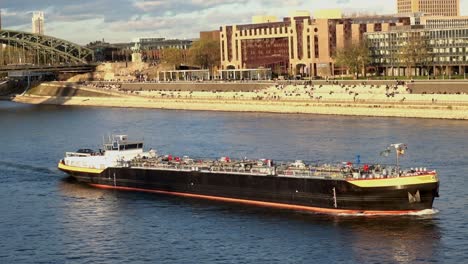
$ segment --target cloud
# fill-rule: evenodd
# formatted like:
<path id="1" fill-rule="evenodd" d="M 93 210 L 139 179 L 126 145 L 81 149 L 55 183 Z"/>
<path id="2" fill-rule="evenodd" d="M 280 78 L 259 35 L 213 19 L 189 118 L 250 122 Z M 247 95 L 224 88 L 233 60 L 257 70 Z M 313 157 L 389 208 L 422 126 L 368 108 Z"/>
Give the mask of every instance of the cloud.
<path id="1" fill-rule="evenodd" d="M 104 38 L 110 41 L 122 42 L 131 40 L 138 37 L 192 38 L 197 37 L 200 31 L 217 29 L 222 25 L 249 23 L 252 15 L 263 14 L 275 15 L 280 18 L 288 15 L 289 11 L 300 10 L 307 10 L 313 13 L 318 9 L 331 8 L 340 8 L 347 12 L 355 12 L 364 11 L 382 13 L 394 13 L 396 8 L 395 0 L 385 1 L 359 0 L 82 0 L 78 1 L 56 0 L 1 0 L 0 7 L 2 11 L 2 27 L 29 31 L 31 27 L 31 11 L 38 10 L 45 10 L 46 34 L 84 44 L 91 41 Z M 461 0 L 462 9 L 468 6 L 468 0 Z"/>

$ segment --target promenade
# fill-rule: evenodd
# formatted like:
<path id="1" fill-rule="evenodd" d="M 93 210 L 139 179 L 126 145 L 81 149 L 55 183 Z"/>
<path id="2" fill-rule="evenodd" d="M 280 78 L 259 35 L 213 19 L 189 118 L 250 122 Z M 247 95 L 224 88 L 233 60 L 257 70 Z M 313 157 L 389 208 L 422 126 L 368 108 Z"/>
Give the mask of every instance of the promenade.
<path id="1" fill-rule="evenodd" d="M 21 103 L 119 107 L 220 111 L 253 112 L 288 113 L 371 116 L 404 117 L 454 119 L 468 119 L 468 94 L 414 94 L 408 86 L 402 83 L 372 84 L 346 84 L 339 83 L 317 84 L 283 84 L 273 83 L 254 86 L 244 90 L 238 90 L 229 84 L 216 84 L 217 89 L 208 90 L 202 86 L 197 89 L 177 89 L 180 85 L 172 84 L 174 89 L 159 90 L 145 84 L 105 83 L 85 83 L 81 84 L 59 83 L 55 82 L 41 85 L 33 89 L 24 96 L 17 96 L 14 100 Z"/>

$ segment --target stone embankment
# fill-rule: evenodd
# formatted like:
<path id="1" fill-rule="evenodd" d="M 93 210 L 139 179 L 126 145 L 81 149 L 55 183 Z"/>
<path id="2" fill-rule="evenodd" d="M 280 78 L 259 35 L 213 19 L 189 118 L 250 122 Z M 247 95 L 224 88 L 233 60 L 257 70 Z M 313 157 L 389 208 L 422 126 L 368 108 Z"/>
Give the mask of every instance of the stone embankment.
<path id="1" fill-rule="evenodd" d="M 84 84 L 60 83 L 47 83 L 32 89 L 24 96 L 17 96 L 14 101 L 26 103 L 116 107 L 126 107 L 195 110 L 286 113 L 300 113 L 342 115 L 431 118 L 454 119 L 468 119 L 468 94 L 430 94 L 426 93 L 414 94 L 408 86 L 390 82 L 386 84 L 345 84 L 341 83 L 307 84 L 241 83 L 237 84 L 229 83 L 170 84 L 112 83 L 88 83 Z"/>

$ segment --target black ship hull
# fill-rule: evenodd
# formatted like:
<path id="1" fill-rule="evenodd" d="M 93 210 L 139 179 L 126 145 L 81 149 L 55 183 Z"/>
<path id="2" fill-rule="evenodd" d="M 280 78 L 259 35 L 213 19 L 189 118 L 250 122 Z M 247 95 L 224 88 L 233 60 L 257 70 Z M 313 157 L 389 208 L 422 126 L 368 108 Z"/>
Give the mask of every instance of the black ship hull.
<path id="1" fill-rule="evenodd" d="M 326 213 L 401 214 L 429 209 L 432 209 L 434 198 L 438 196 L 438 181 L 425 182 L 406 180 L 407 185 L 386 185 L 379 184 L 379 180 L 370 181 L 360 183 L 351 181 L 315 178 L 302 178 L 228 173 L 220 173 L 193 171 L 164 170 L 143 168 L 108 168 L 104 170 L 88 170 L 78 169 L 59 164 L 59 168 L 79 181 L 95 187 L 137 191 L 143 191 L 223 201 L 243 203 L 255 205 Z"/>

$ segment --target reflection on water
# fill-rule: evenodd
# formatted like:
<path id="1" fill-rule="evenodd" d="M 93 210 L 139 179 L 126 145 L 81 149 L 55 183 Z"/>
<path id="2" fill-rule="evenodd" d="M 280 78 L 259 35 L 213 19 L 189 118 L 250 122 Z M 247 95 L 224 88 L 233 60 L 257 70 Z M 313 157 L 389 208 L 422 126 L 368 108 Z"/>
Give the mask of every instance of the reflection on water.
<path id="1" fill-rule="evenodd" d="M 468 125 L 466 121 L 425 120 L 413 119 L 261 114 L 90 108 L 22 105 L 0 102 L 0 139 L 3 147 L 0 162 L 0 237 L 0 263 L 136 263 L 386 263 L 426 263 L 433 262 L 464 263 L 468 258 L 467 247 L 468 190 L 467 185 L 468 165 L 465 153 Z M 402 161 L 403 165 L 432 168 L 439 172 L 441 181 L 440 196 L 434 203 L 438 213 L 425 215 L 393 217 L 334 216 L 287 211 L 152 194 L 95 189 L 72 181 L 55 168 L 65 152 L 85 147 L 98 148 L 103 134 L 112 133 L 128 133 L 136 137 L 144 137 L 146 145 L 157 149 L 162 153 L 200 157 L 216 157 L 223 156 L 280 159 L 284 160 L 339 161 L 354 160 L 355 155 L 361 155 L 363 162 L 375 160 L 385 162 L 378 154 L 387 144 L 401 142 L 409 143 L 408 153 Z"/>
<path id="2" fill-rule="evenodd" d="M 139 212 L 133 208 L 137 204 L 139 208 L 145 208 L 144 217 L 156 227 L 161 227 L 165 224 L 158 224 L 162 216 L 168 211 L 183 209 L 187 213 L 207 214 L 222 222 L 226 216 L 237 218 L 241 221 L 239 225 L 262 225 L 266 221 L 276 228 L 286 222 L 296 224 L 309 232 L 320 232 L 324 237 L 309 237 L 311 243 L 318 243 L 313 240 L 337 240 L 345 247 L 346 258 L 361 262 L 381 263 L 383 260 L 398 263 L 411 263 L 416 260 L 427 262 L 438 258 L 441 234 L 437 224 L 433 219 L 434 215 L 404 216 L 347 216 L 325 215 L 240 205 L 162 195 L 97 189 L 78 183 L 69 177 L 59 183 L 61 193 L 67 197 L 73 199 L 63 213 L 64 217 L 68 219 L 65 229 L 67 234 L 81 239 L 89 240 L 88 236 L 90 229 L 94 235 L 90 242 L 96 250 L 102 247 L 120 249 L 118 239 L 123 234 L 127 234 L 124 227 L 126 223 L 122 222 L 121 218 L 131 218 L 139 216 Z M 190 224 L 183 219 L 178 219 L 178 225 Z M 84 229 L 82 223 L 87 223 Z M 157 228 L 157 232 L 163 231 Z"/>

